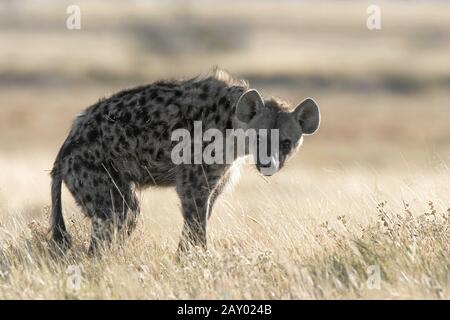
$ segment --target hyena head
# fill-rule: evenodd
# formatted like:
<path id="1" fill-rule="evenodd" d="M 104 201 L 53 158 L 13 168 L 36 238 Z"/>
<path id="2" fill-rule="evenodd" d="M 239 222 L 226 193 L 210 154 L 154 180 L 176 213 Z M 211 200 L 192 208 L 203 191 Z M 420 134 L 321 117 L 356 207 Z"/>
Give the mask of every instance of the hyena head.
<path id="1" fill-rule="evenodd" d="M 282 168 L 287 158 L 297 151 L 302 143 L 303 139 L 303 135 L 309 135 L 314 133 L 318 129 L 320 122 L 320 114 L 318 106 L 313 99 L 308 98 L 303 101 L 291 112 L 274 99 L 264 100 L 256 90 L 251 89 L 243 93 L 236 104 L 236 118 L 241 123 L 243 128 L 247 129 L 247 133 L 250 151 L 253 154 L 256 166 L 259 172 L 267 176 L 273 175 L 277 171 Z M 248 132 L 255 132 L 256 138 L 252 139 L 252 135 Z"/>

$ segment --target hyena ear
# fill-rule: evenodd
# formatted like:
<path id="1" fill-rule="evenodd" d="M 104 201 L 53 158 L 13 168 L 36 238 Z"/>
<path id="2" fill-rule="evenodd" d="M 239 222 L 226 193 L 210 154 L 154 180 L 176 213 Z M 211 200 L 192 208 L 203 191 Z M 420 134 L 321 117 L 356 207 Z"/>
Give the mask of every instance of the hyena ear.
<path id="1" fill-rule="evenodd" d="M 238 100 L 236 104 L 236 116 L 238 120 L 242 122 L 247 123 L 260 111 L 264 108 L 264 102 L 261 96 L 257 90 L 251 89 L 243 93 Z"/>
<path id="2" fill-rule="evenodd" d="M 313 134 L 319 128 L 320 122 L 320 113 L 319 108 L 315 101 L 311 98 L 307 98 L 297 106 L 293 113 L 295 117 L 299 122 L 301 127 L 304 134 Z"/>

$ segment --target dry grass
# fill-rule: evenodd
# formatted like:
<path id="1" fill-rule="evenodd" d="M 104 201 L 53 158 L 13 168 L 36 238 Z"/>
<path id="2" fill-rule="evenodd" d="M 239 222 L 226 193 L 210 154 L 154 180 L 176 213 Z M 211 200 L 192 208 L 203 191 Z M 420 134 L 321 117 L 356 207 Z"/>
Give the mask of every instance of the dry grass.
<path id="1" fill-rule="evenodd" d="M 170 298 L 328 298 L 403 298 L 450 299 L 450 293 L 450 198 L 450 128 L 448 121 L 450 65 L 448 61 L 450 24 L 447 18 L 448 4 L 409 5 L 382 3 L 383 30 L 370 33 L 365 27 L 366 5 L 357 3 L 300 5 L 264 3 L 254 10 L 254 2 L 230 6 L 222 4 L 174 7 L 158 4 L 108 5 L 90 1 L 82 3 L 82 31 L 69 32 L 64 28 L 65 4 L 61 2 L 46 5 L 16 4 L 0 20 L 0 228 L 0 299 Z M 266 93 L 274 93 L 295 102 L 307 96 L 313 96 L 321 106 L 323 121 L 319 133 L 307 138 L 299 154 L 280 173 L 269 179 L 259 177 L 253 168 L 245 168 L 240 182 L 233 191 L 220 199 L 209 225 L 209 249 L 207 253 L 195 251 L 180 263 L 174 256 L 182 222 L 178 201 L 172 189 L 150 189 L 141 193 L 142 213 L 138 229 L 125 244 L 104 252 L 101 258 L 87 257 L 86 250 L 90 231 L 89 224 L 66 191 L 63 198 L 64 213 L 74 239 L 74 248 L 65 255 L 54 257 L 48 244 L 49 172 L 55 155 L 75 115 L 100 97 L 123 87 L 171 76 L 191 76 L 209 69 L 214 64 L 218 64 L 236 74 L 250 78 L 251 84 Z M 71 266 L 80 267 L 82 278 L 79 290 L 70 288 Z M 380 288 L 371 288 L 372 270 L 380 269 Z"/>
<path id="2" fill-rule="evenodd" d="M 87 257 L 86 250 L 90 232 L 88 220 L 84 219 L 69 197 L 64 198 L 65 214 L 75 241 L 73 249 L 63 256 L 55 258 L 49 250 L 48 235 L 48 198 L 45 186 L 28 196 L 24 195 L 14 208 L 12 197 L 11 207 L 2 209 L 0 268 L 5 275 L 0 279 L 0 298 L 108 298 L 132 299 L 137 298 L 262 298 L 293 299 L 304 298 L 404 298 L 449 299 L 449 271 L 450 209 L 447 195 L 450 190 L 448 166 L 429 173 L 385 172 L 379 174 L 358 168 L 329 172 L 303 168 L 299 159 L 269 182 L 262 179 L 252 170 L 244 170 L 242 181 L 232 193 L 224 195 L 219 203 L 209 226 L 209 250 L 206 254 L 194 251 L 183 262 L 177 262 L 174 255 L 181 226 L 181 217 L 176 196 L 171 190 L 151 189 L 140 195 L 143 205 L 141 221 L 137 230 L 125 244 L 104 252 L 101 258 Z M 72 265 L 80 267 L 82 274 L 80 290 L 73 290 L 69 285 Z M 380 288 L 370 287 L 370 277 L 373 266 L 380 269 Z M 35 206 L 23 207 L 23 199 L 34 199 Z"/>

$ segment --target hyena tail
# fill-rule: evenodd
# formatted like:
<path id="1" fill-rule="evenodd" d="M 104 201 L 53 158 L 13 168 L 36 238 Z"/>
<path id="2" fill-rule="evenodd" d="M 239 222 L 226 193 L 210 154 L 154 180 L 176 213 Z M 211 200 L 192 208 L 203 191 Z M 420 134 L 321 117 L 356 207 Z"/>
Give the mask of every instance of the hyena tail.
<path id="1" fill-rule="evenodd" d="M 62 178 L 60 174 L 57 161 L 51 173 L 52 180 L 51 193 L 52 203 L 51 224 L 52 240 L 62 249 L 70 248 L 71 238 L 67 231 L 64 220 L 62 212 L 61 193 L 62 182 Z"/>

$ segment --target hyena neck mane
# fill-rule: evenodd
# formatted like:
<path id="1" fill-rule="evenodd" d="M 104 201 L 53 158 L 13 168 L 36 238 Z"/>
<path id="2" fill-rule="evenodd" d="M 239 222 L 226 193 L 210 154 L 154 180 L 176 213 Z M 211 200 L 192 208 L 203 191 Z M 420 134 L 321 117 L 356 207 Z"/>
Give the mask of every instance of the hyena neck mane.
<path id="1" fill-rule="evenodd" d="M 132 101 L 137 99 L 140 105 L 147 104 L 159 106 L 164 106 L 166 110 L 171 110 L 177 108 L 183 109 L 183 115 L 188 117 L 184 120 L 203 121 L 206 128 L 211 127 L 215 127 L 220 130 L 227 129 L 246 129 L 246 125 L 237 120 L 235 116 L 236 110 L 236 105 L 239 99 L 250 87 L 247 80 L 235 78 L 225 71 L 217 68 L 208 74 L 188 79 L 172 79 L 160 80 L 147 85 L 132 88 L 121 91 L 107 98 L 101 99 L 100 103 L 107 103 L 110 101 Z M 289 105 L 280 99 L 273 97 L 269 97 L 264 100 L 266 109 L 275 112 L 289 112 Z"/>

